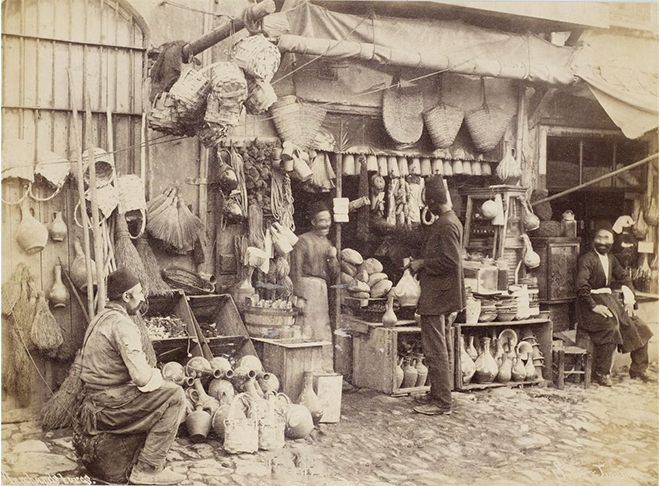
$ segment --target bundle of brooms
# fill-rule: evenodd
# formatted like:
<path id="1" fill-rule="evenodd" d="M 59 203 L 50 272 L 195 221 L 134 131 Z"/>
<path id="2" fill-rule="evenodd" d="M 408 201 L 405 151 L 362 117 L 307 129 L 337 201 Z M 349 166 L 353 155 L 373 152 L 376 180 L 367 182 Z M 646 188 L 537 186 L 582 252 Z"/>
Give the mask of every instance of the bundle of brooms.
<path id="1" fill-rule="evenodd" d="M 170 295 L 172 291 L 171 287 L 162 279 L 158 260 L 154 254 L 146 235 L 142 235 L 138 239 L 136 244 L 138 253 L 143 263 L 146 275 L 146 280 L 148 284 L 146 292 L 146 297 L 153 296 Z"/>
<path id="2" fill-rule="evenodd" d="M 195 243 L 199 238 L 204 236 L 205 226 L 201 220 L 190 211 L 176 188 L 171 188 L 148 202 L 147 230 L 151 236 L 165 243 L 179 253 L 192 251 Z"/>
<path id="3" fill-rule="evenodd" d="M 117 268 L 126 268 L 131 269 L 140 282 L 144 291 L 145 295 L 148 295 L 150 283 L 144 264 L 137 250 L 131 241 L 126 218 L 124 213 L 117 213 L 115 229 L 115 243 L 114 254 Z"/>

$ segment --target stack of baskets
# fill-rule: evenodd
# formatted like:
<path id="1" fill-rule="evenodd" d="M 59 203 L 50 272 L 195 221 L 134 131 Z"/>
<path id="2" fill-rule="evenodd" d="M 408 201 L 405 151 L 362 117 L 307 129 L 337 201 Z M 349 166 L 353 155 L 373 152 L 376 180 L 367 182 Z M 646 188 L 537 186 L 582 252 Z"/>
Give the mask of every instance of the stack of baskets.
<path id="1" fill-rule="evenodd" d="M 271 106 L 270 111 L 272 117 L 279 135 L 283 141 L 290 141 L 302 149 L 308 148 L 314 140 L 322 124 L 326 114 L 326 110 L 320 107 L 311 104 L 300 102 L 295 95 L 289 95 L 281 98 Z"/>

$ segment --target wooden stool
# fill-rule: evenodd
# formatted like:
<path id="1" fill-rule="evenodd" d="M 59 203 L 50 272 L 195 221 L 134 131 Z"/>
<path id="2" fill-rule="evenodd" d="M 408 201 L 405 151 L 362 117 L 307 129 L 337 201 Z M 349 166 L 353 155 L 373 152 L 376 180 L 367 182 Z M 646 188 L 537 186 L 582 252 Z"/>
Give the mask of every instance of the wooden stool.
<path id="1" fill-rule="evenodd" d="M 575 346 L 568 346 L 563 348 L 553 349 L 553 374 L 555 378 L 555 382 L 558 389 L 563 389 L 565 378 L 571 375 L 583 376 L 584 389 L 588 389 L 591 382 L 592 356 L 591 352 L 585 349 Z M 567 371 L 565 367 L 566 356 L 571 356 L 574 363 L 574 368 Z"/>

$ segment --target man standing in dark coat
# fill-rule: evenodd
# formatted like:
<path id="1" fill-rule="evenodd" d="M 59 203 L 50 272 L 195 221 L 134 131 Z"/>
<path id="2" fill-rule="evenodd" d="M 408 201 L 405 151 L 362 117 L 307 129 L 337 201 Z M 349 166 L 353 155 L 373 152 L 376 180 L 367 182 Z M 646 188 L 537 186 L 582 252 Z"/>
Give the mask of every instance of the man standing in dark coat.
<path id="1" fill-rule="evenodd" d="M 623 353 L 630 352 L 632 363 L 630 369 L 630 377 L 647 382 L 651 379 L 646 373 L 648 365 L 648 342 L 652 334 L 648 326 L 635 316 L 634 306 L 635 300 L 631 279 L 617 260 L 610 252 L 613 245 L 613 232 L 607 228 L 601 228 L 596 232 L 593 242 L 593 250 L 583 255 L 579 261 L 576 280 L 577 294 L 577 302 L 576 307 L 579 331 L 587 333 L 593 344 L 595 381 L 604 386 L 612 386 L 610 375 L 614 351 L 618 345 Z M 620 285 L 623 296 L 623 306 L 611 292 Z"/>
<path id="2" fill-rule="evenodd" d="M 451 206 L 442 176 L 431 176 L 425 185 L 425 199 L 430 211 L 439 217 L 432 226 L 422 252 L 421 258 L 413 260 L 410 264 L 411 271 L 420 275 L 421 292 L 417 312 L 421 317 L 421 329 L 422 345 L 429 372 L 430 392 L 427 396 L 427 403 L 414 408 L 415 412 L 430 415 L 442 415 L 451 413 L 451 378 L 446 336 L 446 328 L 452 325 L 458 311 L 465 307 L 465 300 L 462 261 L 462 239 L 463 227 Z"/>

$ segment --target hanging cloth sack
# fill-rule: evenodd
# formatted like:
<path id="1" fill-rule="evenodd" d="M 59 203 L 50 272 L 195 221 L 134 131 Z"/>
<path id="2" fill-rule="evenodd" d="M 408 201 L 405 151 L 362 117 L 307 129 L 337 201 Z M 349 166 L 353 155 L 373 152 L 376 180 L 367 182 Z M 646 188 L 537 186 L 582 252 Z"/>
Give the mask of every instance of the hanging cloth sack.
<path id="1" fill-rule="evenodd" d="M 644 213 L 639 206 L 636 212 L 635 223 L 633 227 L 633 234 L 639 241 L 645 238 L 648 232 L 648 226 L 645 220 Z"/>
<path id="2" fill-rule="evenodd" d="M 644 212 L 644 218 L 646 223 L 651 226 L 657 226 L 659 221 L 658 199 L 653 195 L 649 197 L 647 197 L 646 208 Z"/>

